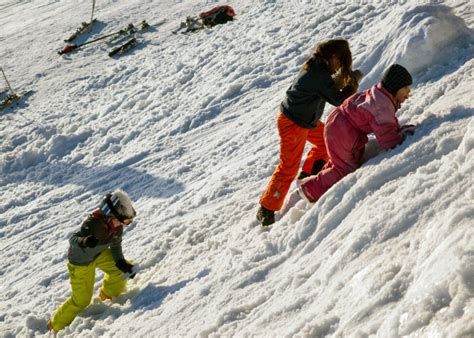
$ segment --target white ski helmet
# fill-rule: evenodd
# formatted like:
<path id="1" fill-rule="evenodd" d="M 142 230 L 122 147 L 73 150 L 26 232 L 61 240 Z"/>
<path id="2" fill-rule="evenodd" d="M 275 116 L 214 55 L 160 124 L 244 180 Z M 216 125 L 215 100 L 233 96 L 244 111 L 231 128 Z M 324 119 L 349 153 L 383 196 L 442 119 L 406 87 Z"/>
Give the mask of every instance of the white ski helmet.
<path id="1" fill-rule="evenodd" d="M 112 215 L 120 221 L 122 222 L 127 219 L 132 219 L 136 216 L 136 212 L 129 197 L 126 192 L 120 189 L 117 189 L 112 192 L 107 193 L 100 205 L 100 209 L 104 212 L 105 215 Z"/>

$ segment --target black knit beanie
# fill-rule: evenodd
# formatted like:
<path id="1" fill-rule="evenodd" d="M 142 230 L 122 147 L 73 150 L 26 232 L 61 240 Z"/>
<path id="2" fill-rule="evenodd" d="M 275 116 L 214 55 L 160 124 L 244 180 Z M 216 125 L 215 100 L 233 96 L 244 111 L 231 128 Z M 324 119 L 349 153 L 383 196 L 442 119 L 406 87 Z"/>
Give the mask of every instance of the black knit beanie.
<path id="1" fill-rule="evenodd" d="M 381 83 L 382 83 L 383 87 L 393 95 L 395 95 L 399 89 L 412 84 L 412 78 L 410 74 L 407 69 L 402 66 L 398 64 L 393 64 L 384 72 Z"/>

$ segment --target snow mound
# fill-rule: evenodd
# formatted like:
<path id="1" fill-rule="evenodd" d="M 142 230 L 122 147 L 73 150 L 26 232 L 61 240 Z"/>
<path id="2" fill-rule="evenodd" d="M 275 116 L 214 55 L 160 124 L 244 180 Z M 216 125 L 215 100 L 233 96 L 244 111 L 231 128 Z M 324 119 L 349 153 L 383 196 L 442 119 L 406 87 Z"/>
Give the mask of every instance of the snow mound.
<path id="1" fill-rule="evenodd" d="M 441 5 L 420 5 L 407 10 L 402 7 L 396 8 L 384 19 L 367 32 L 365 36 L 371 41 L 367 53 L 356 57 L 359 62 L 363 64 L 362 69 L 367 75 L 362 82 L 362 87 L 368 87 L 373 83 L 379 81 L 383 72 L 390 64 L 397 63 L 403 65 L 413 74 L 419 73 L 435 64 L 453 56 L 458 51 L 455 42 L 461 45 L 474 41 L 474 34 L 466 25 L 463 19 L 454 14 L 452 8 Z M 375 32 L 380 30 L 383 25 L 382 35 Z"/>
<path id="2" fill-rule="evenodd" d="M 5 173 L 23 170 L 38 164 L 44 161 L 51 161 L 60 159 L 73 152 L 78 145 L 86 141 L 92 135 L 92 131 L 86 131 L 79 133 L 74 133 L 73 129 L 70 134 L 66 135 L 60 134 L 56 134 L 56 129 L 52 128 L 37 128 L 33 134 L 24 137 L 14 138 L 4 145 L 5 152 L 0 157 L 0 170 Z"/>

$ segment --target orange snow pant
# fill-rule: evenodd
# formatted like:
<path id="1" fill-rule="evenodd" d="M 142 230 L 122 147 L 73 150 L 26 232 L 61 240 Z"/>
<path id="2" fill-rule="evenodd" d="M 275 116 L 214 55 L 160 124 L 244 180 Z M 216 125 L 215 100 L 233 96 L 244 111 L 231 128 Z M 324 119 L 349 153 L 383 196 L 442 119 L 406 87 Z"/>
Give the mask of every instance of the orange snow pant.
<path id="1" fill-rule="evenodd" d="M 292 182 L 298 173 L 306 141 L 308 141 L 313 144 L 313 148 L 309 151 L 308 156 L 303 166 L 303 170 L 309 173 L 315 161 L 322 159 L 327 163 L 328 157 L 324 141 L 324 124 L 319 120 L 315 129 L 307 129 L 299 126 L 293 122 L 280 112 L 278 116 L 277 123 L 280 140 L 280 160 L 278 165 L 273 174 L 265 192 L 260 199 L 260 205 L 269 210 L 276 211 L 280 210 Z"/>
<path id="2" fill-rule="evenodd" d="M 92 297 L 95 279 L 95 269 L 97 267 L 104 271 L 105 275 L 101 290 L 109 297 L 118 296 L 124 289 L 126 284 L 126 280 L 122 280 L 124 273 L 116 267 L 109 248 L 100 254 L 93 262 L 86 266 L 75 265 L 68 262 L 68 266 L 70 281 L 72 289 L 72 294 L 60 307 L 54 315 L 51 321 L 53 328 L 57 332 L 67 326 L 73 321 L 77 314 L 89 305 Z"/>

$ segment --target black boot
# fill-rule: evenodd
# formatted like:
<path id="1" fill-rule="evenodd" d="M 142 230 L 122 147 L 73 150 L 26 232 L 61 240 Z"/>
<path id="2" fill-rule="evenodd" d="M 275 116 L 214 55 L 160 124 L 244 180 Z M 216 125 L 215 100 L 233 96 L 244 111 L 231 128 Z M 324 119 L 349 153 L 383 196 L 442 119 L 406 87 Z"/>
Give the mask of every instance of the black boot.
<path id="1" fill-rule="evenodd" d="M 272 224 L 275 222 L 275 218 L 274 211 L 269 210 L 265 208 L 262 206 L 260 206 L 256 216 L 258 221 L 260 222 L 262 226 L 267 226 Z"/>
<path id="2" fill-rule="evenodd" d="M 311 176 L 311 175 L 305 172 L 301 171 L 297 178 L 297 180 L 301 180 L 307 177 Z"/>
<path id="3" fill-rule="evenodd" d="M 326 163 L 324 160 L 320 159 L 314 162 L 311 172 L 311 176 L 316 175 L 323 169 Z"/>
<path id="4" fill-rule="evenodd" d="M 307 177 L 317 175 L 324 167 L 326 163 L 324 160 L 320 159 L 314 163 L 310 174 L 305 172 L 301 171 L 297 178 L 297 180 L 302 180 Z"/>

